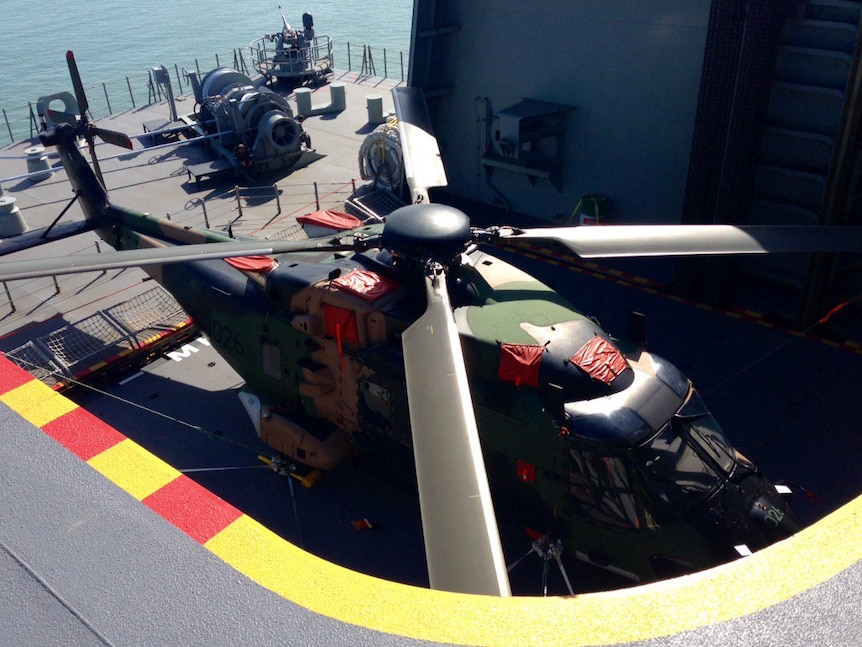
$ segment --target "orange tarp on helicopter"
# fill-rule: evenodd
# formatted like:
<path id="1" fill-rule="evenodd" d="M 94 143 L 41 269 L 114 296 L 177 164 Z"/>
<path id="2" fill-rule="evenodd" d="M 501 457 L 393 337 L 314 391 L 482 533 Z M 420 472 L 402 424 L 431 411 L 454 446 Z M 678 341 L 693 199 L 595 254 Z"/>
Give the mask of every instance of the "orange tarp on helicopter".
<path id="1" fill-rule="evenodd" d="M 333 280 L 332 284 L 357 296 L 367 303 L 372 303 L 398 288 L 398 283 L 388 278 L 367 270 L 355 270 Z"/>
<path id="2" fill-rule="evenodd" d="M 615 346 L 599 336 L 595 336 L 585 344 L 571 357 L 571 361 L 593 378 L 609 385 L 614 379 L 628 367 L 626 360 Z"/>
<path id="3" fill-rule="evenodd" d="M 537 387 L 539 383 L 539 370 L 545 346 L 502 343 L 501 348 L 500 363 L 498 371 L 498 380 L 512 382 L 517 386 L 523 385 Z"/>
<path id="4" fill-rule="evenodd" d="M 253 256 L 230 257 L 223 259 L 231 266 L 243 271 L 249 271 L 253 272 L 266 273 L 272 270 L 276 265 L 276 261 L 269 256 L 263 255 L 255 255 Z"/>
<path id="5" fill-rule="evenodd" d="M 343 342 L 359 345 L 359 337 L 357 328 L 356 315 L 355 311 L 330 304 L 324 302 L 323 306 L 326 329 L 326 334 L 337 339 L 339 351 Z"/>
<path id="6" fill-rule="evenodd" d="M 363 224 L 359 219 L 347 213 L 331 210 L 320 210 L 315 212 L 302 215 L 296 218 L 298 223 L 312 225 L 338 231 L 346 230 L 359 227 Z"/>

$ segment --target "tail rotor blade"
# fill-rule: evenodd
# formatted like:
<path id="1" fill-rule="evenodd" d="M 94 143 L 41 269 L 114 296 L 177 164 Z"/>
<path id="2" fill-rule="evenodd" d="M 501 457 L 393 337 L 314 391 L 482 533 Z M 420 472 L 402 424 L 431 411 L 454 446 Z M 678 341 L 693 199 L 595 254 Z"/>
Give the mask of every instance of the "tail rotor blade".
<path id="1" fill-rule="evenodd" d="M 78 126 L 78 132 L 83 135 L 87 142 L 95 173 L 100 183 L 105 186 L 104 180 L 95 149 L 94 137 L 98 136 L 106 142 L 128 149 L 133 149 L 132 141 L 124 134 L 116 131 L 101 128 L 89 123 L 87 116 L 89 105 L 73 52 L 69 50 L 66 55 L 69 70 L 80 113 L 80 120 Z"/>
<path id="2" fill-rule="evenodd" d="M 81 79 L 73 53 L 70 49 L 66 55 L 67 63 L 70 73 L 73 87 L 82 119 L 86 119 L 85 116 L 89 108 L 88 103 Z"/>
<path id="3" fill-rule="evenodd" d="M 440 590 L 501 596 L 510 596 L 510 588 L 483 460 L 460 341 L 449 302 L 444 272 L 426 276 L 428 303 L 426 313 L 402 334 L 405 370 L 424 538 L 431 587 Z"/>
<path id="4" fill-rule="evenodd" d="M 95 143 L 91 133 L 88 129 L 85 135 L 85 139 L 88 145 L 88 148 L 93 166 L 94 171 L 103 188 L 106 186 L 95 149 Z"/>
<path id="5" fill-rule="evenodd" d="M 124 133 L 117 131 L 109 130 L 97 127 L 92 127 L 91 132 L 102 139 L 104 141 L 110 144 L 128 149 L 133 149 L 133 145 L 129 137 Z"/>

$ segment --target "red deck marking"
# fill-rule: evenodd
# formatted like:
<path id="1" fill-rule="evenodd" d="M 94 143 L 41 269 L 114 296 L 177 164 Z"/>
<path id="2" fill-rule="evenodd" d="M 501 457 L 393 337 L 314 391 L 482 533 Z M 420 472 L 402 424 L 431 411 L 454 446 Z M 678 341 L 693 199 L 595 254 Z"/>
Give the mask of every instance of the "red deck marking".
<path id="1" fill-rule="evenodd" d="M 0 395 L 35 379 L 33 375 L 25 371 L 15 364 L 7 359 L 3 356 L 2 366 L 0 366 Z"/>
<path id="2" fill-rule="evenodd" d="M 201 544 L 205 543 L 243 515 L 241 511 L 185 476 L 180 476 L 143 500 L 147 506 Z M 87 461 L 125 440 L 125 436 L 83 408 L 77 407 L 42 426 L 42 431 L 82 460 Z M 37 379 L 0 354 L 0 395 Z"/>
<path id="3" fill-rule="evenodd" d="M 125 439 L 123 435 L 84 409 L 79 407 L 42 426 L 44 432 L 84 461 L 88 460 Z"/>
<path id="4" fill-rule="evenodd" d="M 143 503 L 201 544 L 206 542 L 220 532 L 244 513 L 222 500 L 215 495 L 186 476 L 181 476 L 142 500 Z"/>

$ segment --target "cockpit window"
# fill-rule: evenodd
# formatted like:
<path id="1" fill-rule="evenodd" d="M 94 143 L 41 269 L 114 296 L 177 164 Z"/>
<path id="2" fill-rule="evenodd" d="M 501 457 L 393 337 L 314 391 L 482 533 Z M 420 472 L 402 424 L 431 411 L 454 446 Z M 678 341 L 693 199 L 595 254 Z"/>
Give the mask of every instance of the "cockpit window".
<path id="1" fill-rule="evenodd" d="M 717 464 L 720 469 L 728 474 L 732 472 L 735 464 L 735 451 L 715 420 L 697 393 L 693 393 L 692 396 L 680 412 L 681 422 L 687 426 L 692 439 Z"/>
<path id="2" fill-rule="evenodd" d="M 734 465 L 733 450 L 723 433 L 697 394 L 692 391 L 690 398 L 677 415 L 653 438 L 635 449 L 634 456 L 636 465 L 643 479 L 643 488 L 659 516 L 677 514 L 702 500 L 723 483 L 732 471 Z"/>
<path id="3" fill-rule="evenodd" d="M 635 450 L 635 460 L 642 474 L 644 490 L 660 515 L 674 513 L 687 508 L 701 500 L 720 484 L 720 480 L 713 469 L 705 463 L 679 432 L 674 424 L 668 424 L 661 432 L 650 441 Z"/>
<path id="4" fill-rule="evenodd" d="M 569 492 L 575 500 L 577 511 L 598 522 L 625 528 L 638 529 L 640 525 L 636 495 L 632 485 L 631 474 L 623 457 L 614 455 L 602 455 L 572 444 L 568 447 L 571 460 L 569 472 Z"/>

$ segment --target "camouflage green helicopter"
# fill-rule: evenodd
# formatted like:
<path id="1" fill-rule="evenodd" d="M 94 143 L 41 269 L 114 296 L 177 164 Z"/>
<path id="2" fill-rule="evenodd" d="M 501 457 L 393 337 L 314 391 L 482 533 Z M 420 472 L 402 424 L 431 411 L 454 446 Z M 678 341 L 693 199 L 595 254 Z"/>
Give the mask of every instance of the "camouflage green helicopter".
<path id="1" fill-rule="evenodd" d="M 85 224 L 17 236 L 15 249 L 91 228 L 118 251 L 42 261 L 0 263 L 0 280 L 139 265 L 173 295 L 224 358 L 246 381 L 241 397 L 262 440 L 293 462 L 332 470 L 358 450 L 391 458 L 403 469 L 415 464 L 430 584 L 435 589 L 497 595 L 511 593 L 494 510 L 516 511 L 519 521 L 581 558 L 639 582 L 689 572 L 729 560 L 794 533 L 799 528 L 786 499 L 752 462 L 735 450 L 691 384 L 677 368 L 634 341 L 615 340 L 546 285 L 494 255 L 494 250 L 514 250 L 530 241 L 559 244 L 584 257 L 860 250 L 862 228 L 691 226 L 624 226 L 521 229 L 511 227 L 473 228 L 463 211 L 427 200 L 426 188 L 442 183 L 442 168 L 420 92 L 410 86 L 393 91 L 414 202 L 376 224 L 300 241 L 237 240 L 219 232 L 190 228 L 111 204 L 100 177 L 81 155 L 75 140 L 82 136 L 93 148 L 93 136 L 131 148 L 126 136 L 91 125 L 80 78 L 71 51 L 67 57 L 82 115 L 75 125 L 61 124 L 39 135 L 43 145 L 56 147 L 86 218 Z"/>

